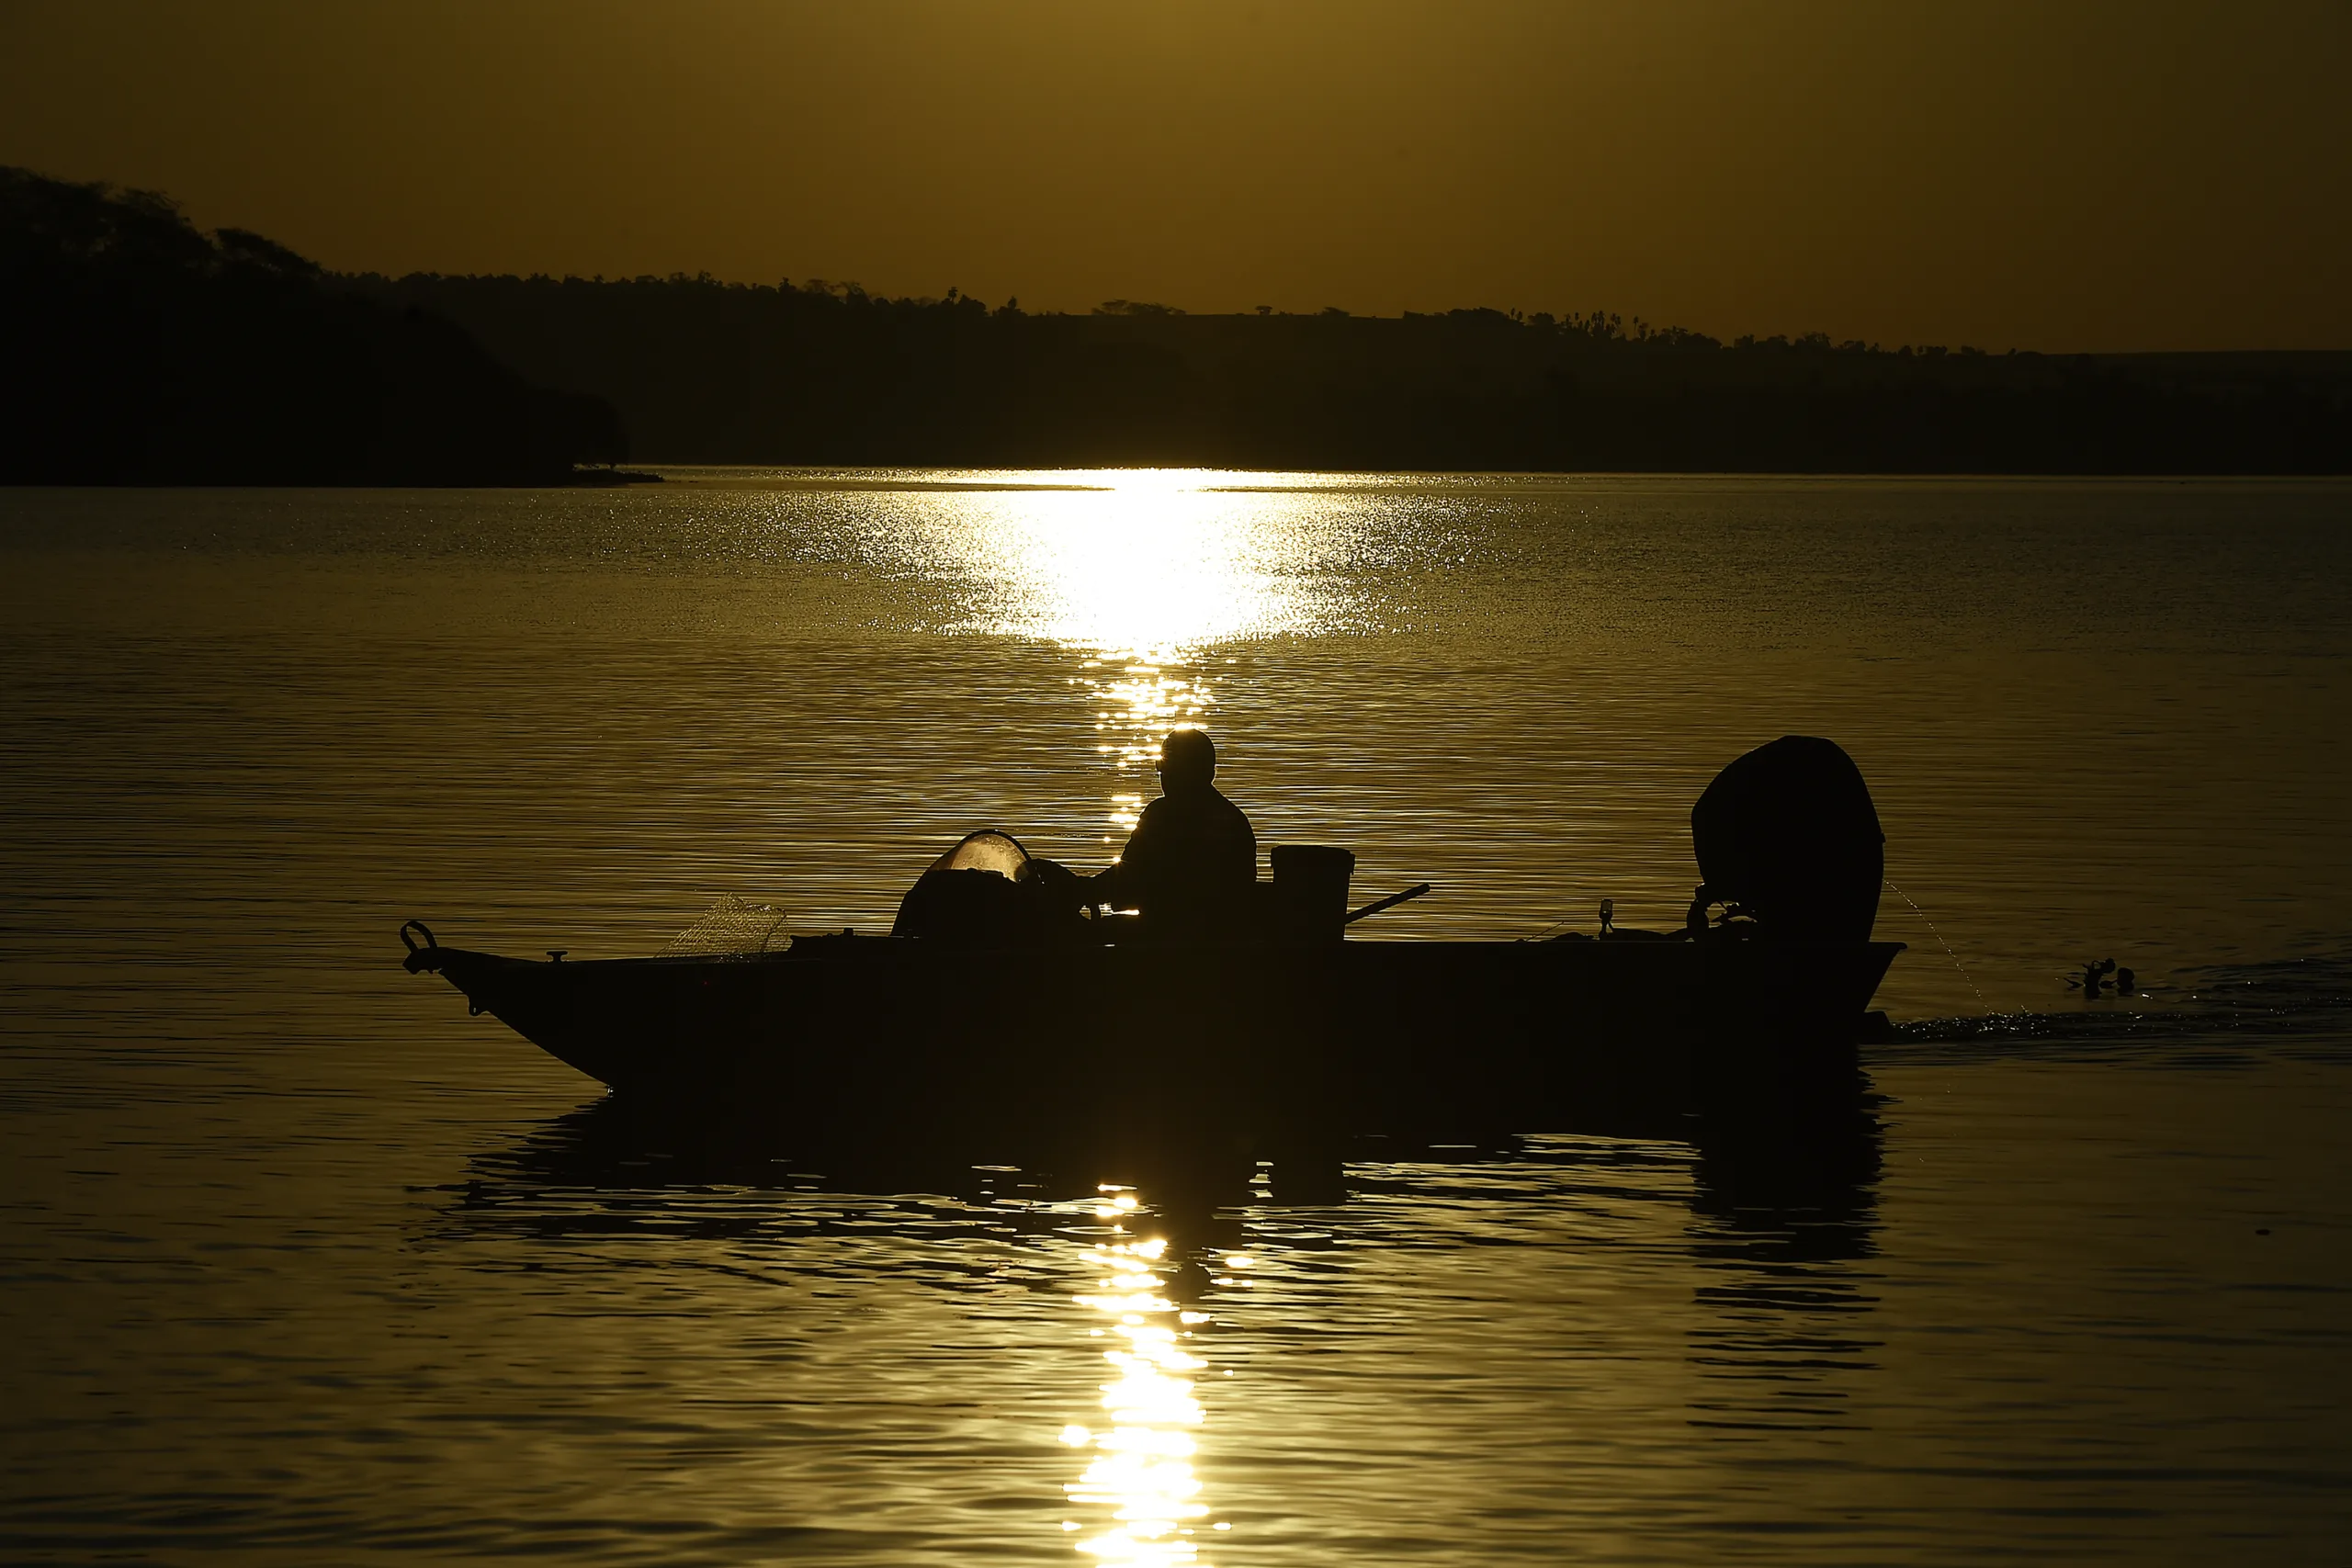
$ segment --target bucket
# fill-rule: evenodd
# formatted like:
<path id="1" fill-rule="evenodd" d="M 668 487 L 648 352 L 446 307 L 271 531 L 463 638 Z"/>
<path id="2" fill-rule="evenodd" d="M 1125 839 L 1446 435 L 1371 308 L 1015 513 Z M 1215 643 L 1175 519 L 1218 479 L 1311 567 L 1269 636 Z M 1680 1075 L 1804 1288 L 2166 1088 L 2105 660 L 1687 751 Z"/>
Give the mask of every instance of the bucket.
<path id="1" fill-rule="evenodd" d="M 1354 854 L 1344 848 L 1313 845 L 1282 845 L 1271 850 L 1276 935 L 1284 942 L 1328 942 L 1341 940 L 1345 927 Z"/>

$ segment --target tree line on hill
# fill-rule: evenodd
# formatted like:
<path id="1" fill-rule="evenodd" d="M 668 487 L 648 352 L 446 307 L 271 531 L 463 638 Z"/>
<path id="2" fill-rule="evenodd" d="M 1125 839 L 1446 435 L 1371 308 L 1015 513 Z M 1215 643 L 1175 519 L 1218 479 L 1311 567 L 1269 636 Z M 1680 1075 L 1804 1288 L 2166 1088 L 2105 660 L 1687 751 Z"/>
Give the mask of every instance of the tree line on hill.
<path id="1" fill-rule="evenodd" d="M 610 402 L 589 392 L 550 390 L 528 382 L 445 316 L 356 291 L 287 248 L 242 229 L 199 231 L 163 196 L 52 180 L 22 169 L 0 168 L 0 483 L 541 483 L 571 480 L 577 464 L 612 463 L 627 454 L 623 426 Z"/>
<path id="2" fill-rule="evenodd" d="M 1562 317 L 1480 310 L 1377 319 L 1343 313 L 1192 315 L 1165 305 L 1113 300 L 1085 315 L 1035 313 L 965 297 L 889 299 L 824 280 L 755 287 L 688 276 L 623 279 L 419 276 L 349 279 L 370 298 L 447 315 L 537 380 L 608 396 L 623 413 L 639 459 L 680 463 L 1065 466 L 1131 464 L 1320 469 L 2110 473 L 2352 472 L 2352 354 L 2059 356 L 1831 343 L 1826 337 L 1719 340 L 1597 312 Z"/>
<path id="3" fill-rule="evenodd" d="M 686 276 L 631 278 L 333 275 L 257 233 L 198 231 L 167 198 L 0 168 L 0 482 L 548 483 L 624 460 L 831 466 L 1167 466 L 1394 470 L 2168 473 L 2352 472 L 2352 353 L 2061 356 L 1836 344 L 1824 337 L 1719 340 L 1595 311 L 1562 317 L 1480 309 L 1373 319 L 1342 312 L 1195 315 L 1152 302 L 1113 300 L 1084 315 L 1026 311 L 963 296 L 891 299 L 822 280 L 755 287 Z"/>

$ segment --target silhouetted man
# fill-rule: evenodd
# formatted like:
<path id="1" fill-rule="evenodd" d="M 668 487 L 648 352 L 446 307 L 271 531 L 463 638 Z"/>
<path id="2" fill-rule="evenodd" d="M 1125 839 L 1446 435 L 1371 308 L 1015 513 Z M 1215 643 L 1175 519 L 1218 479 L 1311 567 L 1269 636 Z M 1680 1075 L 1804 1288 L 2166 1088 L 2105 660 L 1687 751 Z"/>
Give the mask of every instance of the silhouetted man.
<path id="1" fill-rule="evenodd" d="M 1147 807 L 1118 863 L 1091 879 L 1089 892 L 1096 901 L 1139 908 L 1148 928 L 1162 934 L 1211 935 L 1245 916 L 1250 891 L 1256 879 L 1255 837 L 1246 815 L 1214 786 L 1216 750 L 1206 733 L 1197 730 L 1177 730 L 1164 739 L 1158 766 L 1164 794 Z"/>

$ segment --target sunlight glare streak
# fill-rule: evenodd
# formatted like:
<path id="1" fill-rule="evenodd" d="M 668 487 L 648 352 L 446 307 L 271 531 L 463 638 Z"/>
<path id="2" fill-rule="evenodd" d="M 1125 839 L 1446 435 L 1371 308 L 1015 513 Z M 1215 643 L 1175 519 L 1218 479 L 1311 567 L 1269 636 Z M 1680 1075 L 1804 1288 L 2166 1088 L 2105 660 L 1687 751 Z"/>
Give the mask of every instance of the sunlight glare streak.
<path id="1" fill-rule="evenodd" d="M 986 610 L 969 629 L 1048 639 L 1080 654 L 1081 691 L 1102 741 L 1096 748 L 1123 784 L 1112 795 L 1103 840 L 1118 842 L 1135 828 L 1148 797 L 1159 741 L 1172 728 L 1206 726 L 1216 694 L 1196 668 L 1216 643 L 1315 629 L 1320 622 L 1309 597 L 1333 524 L 1332 498 L 1301 493 L 1243 492 L 1215 488 L 1245 476 L 1204 469 L 1119 469 L 1073 476 L 1097 488 L 995 492 L 965 497 L 956 525 L 934 541 L 987 595 Z"/>
<path id="2" fill-rule="evenodd" d="M 1110 1425 L 1106 1430 L 1072 1423 L 1062 1429 L 1062 1442 L 1091 1452 L 1080 1478 L 1064 1486 L 1071 1504 L 1108 1511 L 1109 1523 L 1075 1541 L 1075 1550 L 1104 1563 L 1135 1568 L 1210 1568 L 1193 1540 L 1193 1523 L 1208 1515 L 1192 1463 L 1204 1411 L 1193 1392 L 1193 1379 L 1205 1364 L 1184 1347 L 1193 1325 L 1207 1321 L 1205 1314 L 1182 1311 L 1164 1292 L 1165 1237 L 1097 1244 L 1087 1257 L 1099 1272 L 1097 1290 L 1074 1297 L 1077 1303 L 1102 1315 L 1115 1344 L 1101 1353 L 1116 1376 L 1099 1385 Z M 1130 1191 L 1104 1189 L 1111 1201 L 1094 1206 L 1097 1215 L 1135 1213 L 1140 1202 Z"/>
<path id="3" fill-rule="evenodd" d="M 1101 476 L 1110 488 L 970 496 L 952 536 L 938 540 L 971 581 L 987 584 L 991 603 L 974 629 L 1058 641 L 1136 675 L 1216 641 L 1310 629 L 1316 618 L 1296 587 L 1320 552 L 1328 500 L 1296 495 L 1233 493 L 1205 487 L 1222 476 L 1207 470 L 1114 470 Z"/>

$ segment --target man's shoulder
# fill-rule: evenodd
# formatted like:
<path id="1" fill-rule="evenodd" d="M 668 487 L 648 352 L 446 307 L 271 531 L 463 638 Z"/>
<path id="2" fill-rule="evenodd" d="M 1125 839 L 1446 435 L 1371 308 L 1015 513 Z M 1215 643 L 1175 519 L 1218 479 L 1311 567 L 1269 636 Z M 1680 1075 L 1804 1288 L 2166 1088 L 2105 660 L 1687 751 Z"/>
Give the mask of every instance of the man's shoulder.
<path id="1" fill-rule="evenodd" d="M 1225 824 L 1254 837 L 1254 832 L 1248 815 L 1239 806 L 1219 792 L 1214 792 L 1214 815 Z"/>
<path id="2" fill-rule="evenodd" d="M 1195 826 L 1210 824 L 1227 825 L 1237 823 L 1246 827 L 1249 821 L 1246 812 L 1220 792 L 1214 789 L 1184 796 L 1163 795 L 1146 804 L 1138 820 L 1138 827 L 1154 822 L 1169 824 L 1187 823 Z"/>

